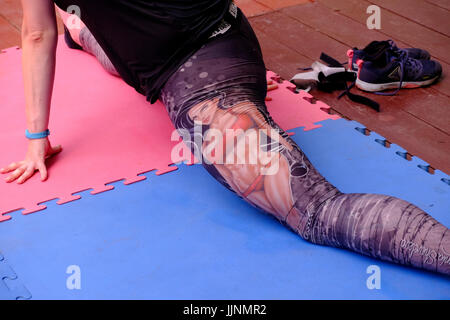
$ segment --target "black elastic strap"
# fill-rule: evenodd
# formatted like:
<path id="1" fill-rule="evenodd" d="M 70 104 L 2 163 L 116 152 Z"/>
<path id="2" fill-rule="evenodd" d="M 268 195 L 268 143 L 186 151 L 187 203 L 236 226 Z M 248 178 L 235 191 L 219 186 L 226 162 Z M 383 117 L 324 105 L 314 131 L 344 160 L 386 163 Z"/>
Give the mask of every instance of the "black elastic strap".
<path id="1" fill-rule="evenodd" d="M 362 104 L 368 106 L 378 112 L 380 112 L 380 104 L 375 101 L 366 97 L 359 95 L 354 94 L 349 91 L 355 86 L 355 81 L 353 81 L 349 88 L 345 79 L 343 82 L 345 86 L 345 90 L 338 97 L 338 99 L 342 98 L 345 95 L 347 95 L 351 101 Z M 320 58 L 321 60 L 325 62 L 331 67 L 342 67 L 343 64 L 326 54 L 322 52 Z M 349 72 L 344 72 L 347 73 Z"/>
<path id="2" fill-rule="evenodd" d="M 364 104 L 364 105 L 368 106 L 378 112 L 380 112 L 380 104 L 375 101 L 366 97 L 360 95 L 356 95 L 350 92 L 351 89 L 355 86 L 355 82 L 354 82 L 348 87 L 346 83 L 346 88 L 338 97 L 338 99 L 342 98 L 346 94 L 350 100 L 356 103 Z"/>
<path id="3" fill-rule="evenodd" d="M 320 57 L 320 61 L 321 60 L 327 63 L 329 67 L 334 67 L 338 68 L 339 67 L 343 67 L 343 63 L 341 63 L 335 59 L 328 55 L 322 52 Z"/>

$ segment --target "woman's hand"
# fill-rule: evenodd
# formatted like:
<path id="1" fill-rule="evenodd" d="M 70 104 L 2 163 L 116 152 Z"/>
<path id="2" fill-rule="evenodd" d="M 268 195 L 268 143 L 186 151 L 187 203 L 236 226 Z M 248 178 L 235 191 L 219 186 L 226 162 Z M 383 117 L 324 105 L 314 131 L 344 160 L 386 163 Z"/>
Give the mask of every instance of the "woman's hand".
<path id="1" fill-rule="evenodd" d="M 271 91 L 276 89 L 278 88 L 278 84 L 273 82 L 273 80 L 268 80 L 267 83 L 267 91 Z"/>
<path id="2" fill-rule="evenodd" d="M 267 90 L 268 92 L 274 90 L 278 88 L 278 85 L 271 80 L 268 80 L 267 83 Z M 272 101 L 272 98 L 267 96 L 266 97 L 265 101 Z"/>
<path id="3" fill-rule="evenodd" d="M 13 172 L 4 180 L 8 183 L 12 182 L 16 180 L 18 184 L 22 184 L 34 175 L 35 171 L 39 170 L 41 177 L 41 181 L 45 181 L 48 176 L 45 161 L 48 158 L 62 151 L 62 147 L 59 145 L 55 147 L 52 147 L 48 138 L 29 140 L 28 148 L 25 160 L 18 162 L 14 162 L 4 168 L 0 168 L 0 173 L 8 173 Z"/>

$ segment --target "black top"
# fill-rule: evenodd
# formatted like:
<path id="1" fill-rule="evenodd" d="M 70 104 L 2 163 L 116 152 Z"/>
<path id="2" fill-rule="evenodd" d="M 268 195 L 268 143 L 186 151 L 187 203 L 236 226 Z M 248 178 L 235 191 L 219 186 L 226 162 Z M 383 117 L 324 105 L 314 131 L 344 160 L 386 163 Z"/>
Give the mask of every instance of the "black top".
<path id="1" fill-rule="evenodd" d="M 208 38 L 228 11 L 231 0 L 163 0 L 159 1 L 141 0 L 54 0 L 55 4 L 63 10 L 67 10 L 69 6 L 76 5 L 80 8 L 81 18 L 111 61 L 122 78 L 139 92 L 146 95 L 147 99 L 153 103 L 158 99 L 160 90 L 168 79 Z"/>

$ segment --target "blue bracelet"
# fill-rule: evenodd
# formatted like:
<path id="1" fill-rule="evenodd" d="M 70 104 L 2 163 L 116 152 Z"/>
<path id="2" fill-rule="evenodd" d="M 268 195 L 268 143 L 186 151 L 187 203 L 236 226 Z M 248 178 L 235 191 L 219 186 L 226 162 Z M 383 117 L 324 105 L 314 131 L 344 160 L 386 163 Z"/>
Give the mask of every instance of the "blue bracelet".
<path id="1" fill-rule="evenodd" d="M 29 139 L 40 139 L 48 137 L 50 135 L 50 131 L 48 129 L 42 132 L 36 133 L 30 133 L 27 128 L 27 130 L 25 132 L 26 137 Z"/>

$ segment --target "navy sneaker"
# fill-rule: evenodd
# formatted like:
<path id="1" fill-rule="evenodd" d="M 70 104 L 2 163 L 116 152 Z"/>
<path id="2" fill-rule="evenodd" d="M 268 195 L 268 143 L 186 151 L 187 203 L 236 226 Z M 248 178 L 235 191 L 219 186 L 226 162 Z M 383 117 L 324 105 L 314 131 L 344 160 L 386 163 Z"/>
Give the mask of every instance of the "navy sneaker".
<path id="1" fill-rule="evenodd" d="M 390 51 L 394 54 L 399 54 L 404 51 L 410 58 L 422 60 L 429 60 L 431 56 L 428 51 L 422 49 L 416 48 L 411 48 L 399 49 L 395 43 L 395 42 L 391 40 L 385 41 L 373 41 L 369 44 L 363 49 L 354 48 L 347 51 L 348 61 L 348 67 L 349 71 L 358 72 L 358 60 L 372 60 L 370 61 L 381 59 L 387 63 L 389 62 L 389 56 L 385 54 L 386 51 Z"/>
<path id="2" fill-rule="evenodd" d="M 384 57 L 382 54 L 378 59 L 370 60 L 358 60 L 357 64 L 359 68 L 356 83 L 357 87 L 364 91 L 375 92 L 382 95 L 394 95 L 402 88 L 415 88 L 432 84 L 442 75 L 442 67 L 438 62 L 431 60 L 420 60 L 409 57 L 408 52 L 402 51 L 394 52 L 386 49 Z M 397 89 L 394 93 L 385 93 L 377 92 L 388 89 Z"/>

